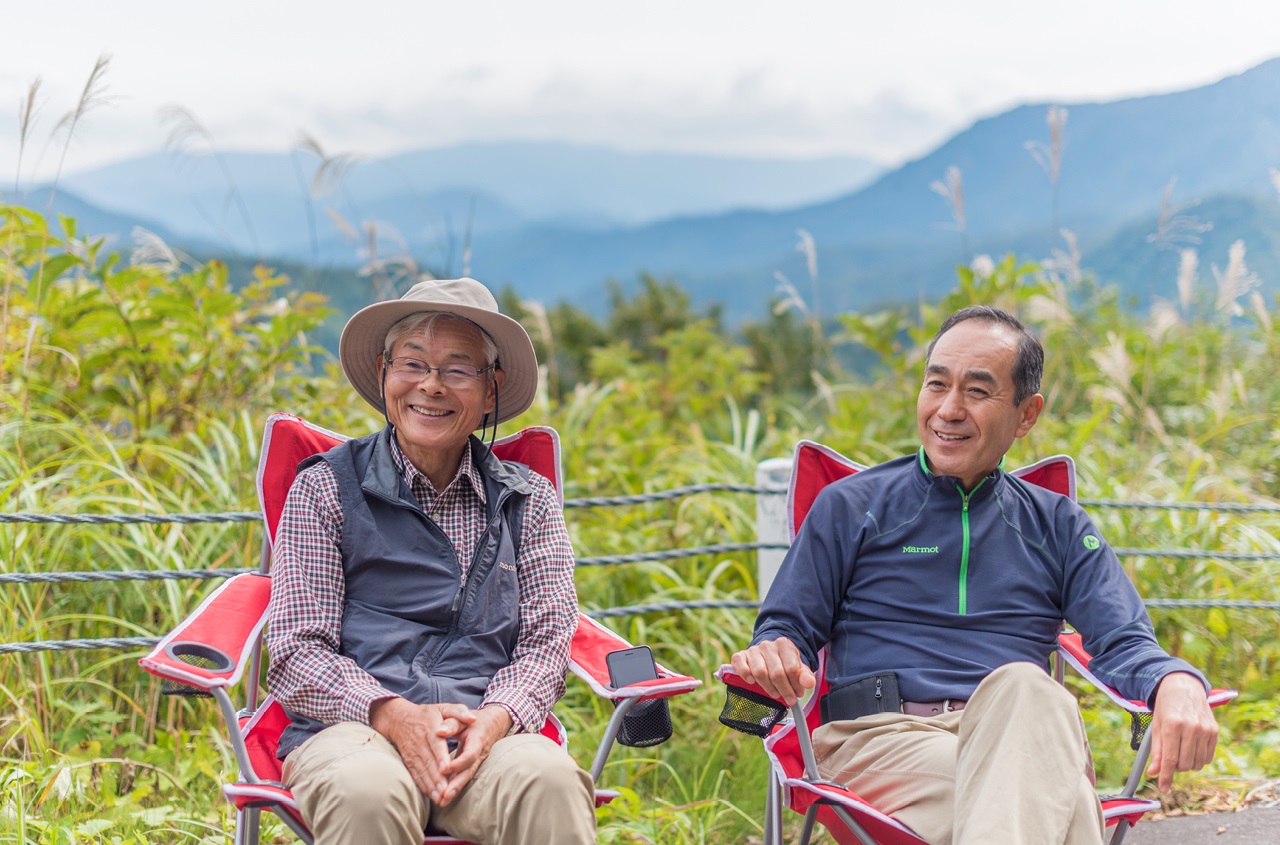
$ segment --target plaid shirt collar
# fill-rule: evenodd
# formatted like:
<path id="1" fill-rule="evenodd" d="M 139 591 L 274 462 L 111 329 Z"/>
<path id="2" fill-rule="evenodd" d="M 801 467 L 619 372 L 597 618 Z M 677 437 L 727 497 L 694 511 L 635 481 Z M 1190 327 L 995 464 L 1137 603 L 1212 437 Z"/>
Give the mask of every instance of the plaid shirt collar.
<path id="1" fill-rule="evenodd" d="M 404 469 L 403 476 L 404 480 L 411 490 L 422 489 L 417 485 L 424 485 L 432 500 L 447 493 L 457 485 L 460 477 L 465 478 L 482 504 L 487 504 L 485 486 L 478 469 L 470 458 L 471 449 L 470 440 L 463 448 L 463 458 L 459 463 L 459 467 L 454 477 L 443 490 L 437 491 L 429 478 L 421 472 L 408 460 L 398 443 L 394 427 L 392 425 L 389 439 L 394 460 Z"/>

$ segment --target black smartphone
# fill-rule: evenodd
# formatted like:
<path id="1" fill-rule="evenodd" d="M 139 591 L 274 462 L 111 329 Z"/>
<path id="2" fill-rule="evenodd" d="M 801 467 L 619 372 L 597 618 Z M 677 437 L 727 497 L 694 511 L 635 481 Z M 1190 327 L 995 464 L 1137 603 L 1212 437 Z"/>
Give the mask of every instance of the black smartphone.
<path id="1" fill-rule="evenodd" d="M 611 685 L 616 689 L 642 681 L 658 678 L 657 668 L 650 648 L 643 645 L 611 652 L 606 655 L 606 661 L 609 672 Z"/>

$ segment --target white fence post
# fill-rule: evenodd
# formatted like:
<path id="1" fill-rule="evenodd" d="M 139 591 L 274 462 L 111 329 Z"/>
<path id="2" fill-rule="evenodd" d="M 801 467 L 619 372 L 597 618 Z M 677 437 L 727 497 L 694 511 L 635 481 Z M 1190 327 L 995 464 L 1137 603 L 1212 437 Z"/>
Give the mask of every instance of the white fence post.
<path id="1" fill-rule="evenodd" d="M 785 490 L 789 482 L 792 464 L 792 458 L 772 458 L 759 462 L 754 480 L 757 487 L 783 487 L 783 492 L 772 494 L 758 494 L 756 498 L 757 506 L 757 542 L 772 544 L 789 544 L 786 509 L 787 498 Z M 764 599 L 785 555 L 785 550 L 761 549 L 758 553 L 758 584 L 759 598 Z"/>

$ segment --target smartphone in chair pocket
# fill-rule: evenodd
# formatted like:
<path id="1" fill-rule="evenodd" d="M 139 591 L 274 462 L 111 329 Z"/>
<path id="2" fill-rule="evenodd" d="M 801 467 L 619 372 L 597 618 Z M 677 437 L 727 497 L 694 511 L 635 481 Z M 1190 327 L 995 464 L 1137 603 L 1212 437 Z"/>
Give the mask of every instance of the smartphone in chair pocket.
<path id="1" fill-rule="evenodd" d="M 649 646 L 642 645 L 611 652 L 606 655 L 606 662 L 609 673 L 611 685 L 616 689 L 647 680 L 657 679 L 658 675 L 656 664 Z"/>
<path id="2" fill-rule="evenodd" d="M 667 699 L 655 699 L 636 704 L 624 717 L 618 736 L 618 742 L 629 747 L 648 747 L 660 744 L 670 738 L 673 731 Z M 608 653 L 606 659 L 611 685 L 616 689 L 659 677 L 656 664 L 649 646 L 637 646 Z"/>

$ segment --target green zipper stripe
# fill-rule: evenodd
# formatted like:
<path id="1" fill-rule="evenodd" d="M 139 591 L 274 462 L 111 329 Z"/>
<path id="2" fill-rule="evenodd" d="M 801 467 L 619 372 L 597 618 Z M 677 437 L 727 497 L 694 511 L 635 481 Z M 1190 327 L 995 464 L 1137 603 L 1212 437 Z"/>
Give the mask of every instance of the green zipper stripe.
<path id="1" fill-rule="evenodd" d="M 958 483 L 957 488 L 962 497 L 962 531 L 963 535 L 962 556 L 959 577 L 959 606 L 958 611 L 960 615 L 967 615 L 967 578 L 969 562 L 970 544 L 969 505 L 971 496 L 986 482 L 985 477 L 970 493 L 966 494 Z"/>
<path id="2" fill-rule="evenodd" d="M 969 518 L 968 513 L 969 499 L 966 494 L 963 498 L 962 515 L 963 542 L 962 547 L 962 557 L 959 576 L 959 615 L 967 615 L 967 576 L 969 557 L 970 533 Z"/>

